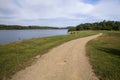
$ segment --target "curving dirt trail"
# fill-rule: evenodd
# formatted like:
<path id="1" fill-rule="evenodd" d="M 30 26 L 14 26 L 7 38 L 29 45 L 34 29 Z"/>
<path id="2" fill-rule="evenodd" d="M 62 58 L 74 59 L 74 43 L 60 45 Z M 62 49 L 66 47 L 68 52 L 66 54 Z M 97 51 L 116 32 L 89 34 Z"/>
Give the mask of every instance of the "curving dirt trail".
<path id="1" fill-rule="evenodd" d="M 86 58 L 85 49 L 86 43 L 91 40 L 103 34 L 101 34 L 100 32 L 100 34 L 87 37 L 81 38 L 67 42 L 59 46 L 54 48 L 47 53 L 45 54 L 36 61 L 32 66 L 28 67 L 27 68 L 23 70 L 18 72 L 18 73 L 13 76 L 11 80 L 98 80 L 98 79 L 93 72 L 91 65 L 90 65 L 87 56 Z"/>

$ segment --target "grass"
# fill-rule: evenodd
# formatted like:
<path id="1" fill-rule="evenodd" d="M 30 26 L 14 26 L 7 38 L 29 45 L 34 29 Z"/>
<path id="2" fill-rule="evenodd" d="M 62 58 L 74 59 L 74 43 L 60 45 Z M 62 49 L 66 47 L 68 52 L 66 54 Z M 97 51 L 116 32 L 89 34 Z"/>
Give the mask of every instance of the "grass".
<path id="1" fill-rule="evenodd" d="M 106 32 L 102 32 L 105 33 L 100 37 L 89 42 L 87 46 L 87 54 L 89 57 L 89 58 L 94 70 L 95 70 L 95 72 L 100 79 L 103 80 L 119 80 L 120 78 L 120 32 L 110 31 Z"/>
<path id="2" fill-rule="evenodd" d="M 79 34 L 68 35 L 60 36 L 46 37 L 42 38 L 38 38 L 27 40 L 20 41 L 7 44 L 3 45 L 0 45 L 0 80 L 5 80 L 9 78 L 18 71 L 22 69 L 23 69 L 28 66 L 33 62 L 33 58 L 38 55 L 42 55 L 43 54 L 52 48 L 61 44 L 70 40 L 72 40 L 78 38 L 87 36 L 99 33 L 95 31 L 80 31 Z"/>

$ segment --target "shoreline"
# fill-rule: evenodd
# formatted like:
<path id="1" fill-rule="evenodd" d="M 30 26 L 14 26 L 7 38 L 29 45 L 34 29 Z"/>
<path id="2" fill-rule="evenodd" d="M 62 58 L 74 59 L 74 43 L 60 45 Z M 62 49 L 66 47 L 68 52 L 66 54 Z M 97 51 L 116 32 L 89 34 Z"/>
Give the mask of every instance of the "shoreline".
<path id="1" fill-rule="evenodd" d="M 1 71 L 0 74 L 0 79 L 6 78 L 6 79 L 10 77 L 10 76 L 23 69 L 27 66 L 29 66 L 32 62 L 32 58 L 38 55 L 41 55 L 47 52 L 51 49 L 54 48 L 54 47 L 71 40 L 76 39 L 82 37 L 84 37 L 92 35 L 99 33 L 100 32 L 94 31 L 80 31 L 80 33 L 78 34 L 72 35 L 56 36 L 42 38 L 38 38 L 27 40 L 22 41 L 18 42 L 11 43 L 3 45 L 0 45 L 0 54 L 1 52 L 0 60 L 0 64 L 3 66 L 0 66 Z"/>
<path id="2" fill-rule="evenodd" d="M 40 38 L 52 36 L 62 35 L 66 35 L 67 33 L 67 29 L 61 30 L 54 30 L 50 29 L 52 30 L 48 29 L 50 30 L 6 30 L 0 31 L 0 44 L 6 44 L 11 42 L 15 42 L 21 40 L 26 40 L 34 38 Z M 3 35 L 4 33 L 4 37 Z"/>

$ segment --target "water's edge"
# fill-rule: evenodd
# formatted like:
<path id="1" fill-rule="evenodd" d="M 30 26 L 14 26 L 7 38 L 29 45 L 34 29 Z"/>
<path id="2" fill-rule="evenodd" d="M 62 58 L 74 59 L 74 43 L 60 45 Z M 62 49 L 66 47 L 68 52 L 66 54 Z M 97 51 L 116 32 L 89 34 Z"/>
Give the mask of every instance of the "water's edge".
<path id="1" fill-rule="evenodd" d="M 0 30 L 0 44 L 5 44 L 18 41 L 21 40 L 31 39 L 34 38 L 38 38 L 50 36 L 62 35 L 66 35 L 68 30 L 66 29 L 63 29 L 59 30 Z"/>

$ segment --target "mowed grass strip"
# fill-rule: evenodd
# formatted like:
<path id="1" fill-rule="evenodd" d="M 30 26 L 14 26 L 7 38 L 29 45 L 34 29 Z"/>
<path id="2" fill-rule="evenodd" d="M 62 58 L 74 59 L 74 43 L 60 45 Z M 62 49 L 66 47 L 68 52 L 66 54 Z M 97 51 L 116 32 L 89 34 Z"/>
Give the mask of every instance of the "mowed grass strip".
<path id="1" fill-rule="evenodd" d="M 33 61 L 32 61 L 35 56 L 40 55 L 41 55 L 46 52 L 52 48 L 61 44 L 70 40 L 71 40 L 82 37 L 88 36 L 99 33 L 95 31 L 80 31 L 79 34 L 66 35 L 62 36 L 56 36 L 50 37 L 38 38 L 27 40 L 20 41 L 7 44 L 3 45 L 0 45 L 0 80 L 4 80 L 9 78 L 10 76 L 14 74 L 18 71 L 25 68 L 25 67 L 30 65 Z"/>
<path id="2" fill-rule="evenodd" d="M 104 34 L 100 37 L 89 42 L 87 46 L 87 54 L 89 57 L 89 58 L 94 70 L 95 70 L 95 72 L 101 80 L 120 80 L 120 32 L 110 31 L 111 32 L 107 31 L 109 32 L 104 32 Z"/>

